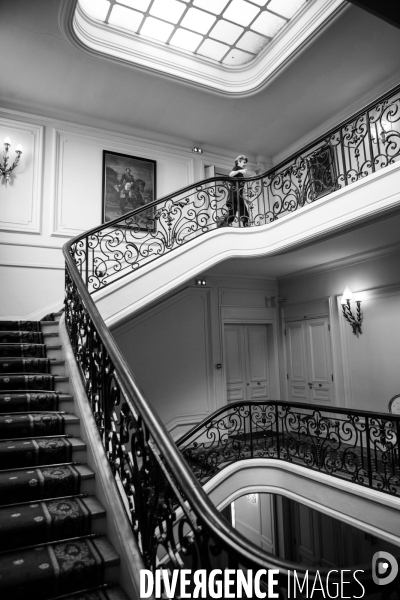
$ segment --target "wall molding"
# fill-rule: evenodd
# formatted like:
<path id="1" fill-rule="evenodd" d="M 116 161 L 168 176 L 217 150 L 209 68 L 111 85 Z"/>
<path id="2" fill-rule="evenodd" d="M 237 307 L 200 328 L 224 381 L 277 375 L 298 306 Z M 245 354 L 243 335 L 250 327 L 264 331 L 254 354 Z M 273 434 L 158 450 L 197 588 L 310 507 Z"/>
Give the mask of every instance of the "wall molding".
<path id="1" fill-rule="evenodd" d="M 73 228 L 63 223 L 63 212 L 64 200 L 63 193 L 65 177 L 64 173 L 65 163 L 65 150 L 68 142 L 92 146 L 98 150 L 106 150 L 134 155 L 140 154 L 144 158 L 148 158 L 158 161 L 174 162 L 184 167 L 186 171 L 186 186 L 194 182 L 194 161 L 193 157 L 169 150 L 160 149 L 157 144 L 127 137 L 121 140 L 119 136 L 106 137 L 106 132 L 77 132 L 59 128 L 55 128 L 53 133 L 54 149 L 54 164 L 53 195 L 55 199 L 52 220 L 52 231 L 51 236 L 68 238 L 79 235 L 85 232 L 87 228 Z M 101 204 L 102 200 L 100 192 L 99 201 L 99 216 L 101 213 Z M 156 189 L 156 197 L 161 199 L 162 195 Z M 100 179 L 103 173 L 100 169 Z"/>
<path id="2" fill-rule="evenodd" d="M 55 265 L 44 263 L 20 263 L 12 261 L 6 261 L 0 260 L 0 266 L 8 267 L 21 268 L 35 268 L 42 269 L 65 270 L 65 264 L 59 265 Z"/>
<path id="3" fill-rule="evenodd" d="M 343 378 L 345 402 L 345 407 L 351 409 L 356 408 L 354 399 L 353 390 L 351 383 L 352 379 L 350 369 L 350 355 L 349 340 L 353 334 L 348 323 L 342 316 L 341 302 L 342 294 L 335 297 L 339 321 L 340 341 L 340 345 L 343 367 Z M 353 294 L 356 294 L 364 301 L 382 298 L 396 295 L 400 295 L 400 284 L 394 284 L 389 286 L 381 286 L 364 290 L 353 290 Z M 360 341 L 362 344 L 362 333 Z M 391 398 L 387 398 L 388 403 Z"/>
<path id="4" fill-rule="evenodd" d="M 43 136 L 44 126 L 27 122 L 14 120 L 0 116 L 0 126 L 6 128 L 8 127 L 26 133 L 30 133 L 33 138 L 33 156 L 31 157 L 32 179 L 32 188 L 30 192 L 30 216 L 26 222 L 18 221 L 14 222 L 6 221 L 0 219 L 0 230 L 11 232 L 37 234 L 41 234 L 42 194 L 43 151 Z M 25 159 L 29 155 L 25 149 Z M 22 155 L 21 162 L 24 160 L 24 152 Z"/>
<path id="5" fill-rule="evenodd" d="M 211 332 L 210 289 L 202 288 L 187 287 L 172 296 L 136 316 L 132 315 L 131 319 L 115 327 L 110 326 L 112 333 L 118 343 L 118 337 L 126 334 L 133 330 L 138 326 L 178 304 L 187 298 L 193 296 L 202 298 L 204 308 L 202 318 L 205 340 L 205 361 L 207 398 L 206 399 L 206 409 L 195 413 L 176 415 L 166 421 L 166 427 L 171 430 L 196 424 L 210 414 L 216 409 L 213 391 L 213 380 Z"/>

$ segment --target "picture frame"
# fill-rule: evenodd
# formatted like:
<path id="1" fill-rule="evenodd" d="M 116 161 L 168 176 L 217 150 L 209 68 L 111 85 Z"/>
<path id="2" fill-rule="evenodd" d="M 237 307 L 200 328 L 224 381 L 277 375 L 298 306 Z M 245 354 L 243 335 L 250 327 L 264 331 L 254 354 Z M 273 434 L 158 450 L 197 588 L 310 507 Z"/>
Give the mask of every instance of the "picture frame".
<path id="1" fill-rule="evenodd" d="M 156 161 L 150 159 L 109 151 L 103 149 L 103 175 L 102 198 L 102 223 L 107 223 L 137 208 L 142 207 L 156 199 Z M 154 210 L 150 209 L 139 216 L 135 225 L 144 230 L 155 229 Z"/>

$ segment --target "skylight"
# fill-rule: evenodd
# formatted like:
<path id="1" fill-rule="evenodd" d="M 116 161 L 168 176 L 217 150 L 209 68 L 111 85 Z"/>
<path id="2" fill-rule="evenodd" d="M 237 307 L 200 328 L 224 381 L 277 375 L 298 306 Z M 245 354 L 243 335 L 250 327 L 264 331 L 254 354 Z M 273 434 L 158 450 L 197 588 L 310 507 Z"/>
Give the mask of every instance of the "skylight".
<path id="1" fill-rule="evenodd" d="M 89 16 L 133 35 L 163 43 L 168 46 L 180 49 L 225 65 L 243 65 L 252 62 L 308 0 L 79 0 L 79 4 Z"/>
<path id="2" fill-rule="evenodd" d="M 316 36 L 350 5 L 346 0 L 68 0 L 62 3 L 62 27 L 72 44 L 105 59 L 171 79 L 224 95 L 239 97 L 254 93 L 267 85 Z"/>

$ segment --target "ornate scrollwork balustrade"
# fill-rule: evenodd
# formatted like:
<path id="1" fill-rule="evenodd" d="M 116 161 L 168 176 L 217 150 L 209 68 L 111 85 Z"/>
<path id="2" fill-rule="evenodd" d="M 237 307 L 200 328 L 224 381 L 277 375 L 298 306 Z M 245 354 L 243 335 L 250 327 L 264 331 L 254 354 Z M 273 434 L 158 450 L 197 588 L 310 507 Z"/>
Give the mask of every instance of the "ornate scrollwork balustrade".
<path id="1" fill-rule="evenodd" d="M 279 569 L 280 597 L 285 599 L 287 587 L 295 568 L 299 576 L 306 574 L 303 567 L 267 554 L 246 540 L 223 519 L 204 493 L 200 484 L 157 415 L 150 407 L 100 315 L 91 294 L 201 235 L 223 226 L 239 227 L 264 225 L 396 161 L 400 156 L 400 86 L 264 175 L 240 181 L 228 178 L 212 178 L 186 188 L 85 233 L 65 244 L 66 276 L 65 318 L 70 339 L 102 441 L 129 517 L 145 569 L 222 568 L 236 565 L 251 569 Z M 336 410 L 332 416 L 322 409 L 269 403 L 229 407 L 230 413 L 214 415 L 201 432 L 198 427 L 180 442 L 180 448 L 202 481 L 227 463 L 251 456 L 266 456 L 294 462 L 394 494 L 399 492 L 398 420 L 389 416 Z M 242 197 L 246 207 L 245 214 L 234 215 L 230 205 L 241 205 Z M 367 590 L 371 589 L 371 572 L 366 571 L 362 579 Z M 315 574 L 316 569 L 308 569 L 308 574 Z"/>
<path id="2" fill-rule="evenodd" d="M 214 177 L 189 186 L 128 213 L 75 238 L 70 251 L 91 293 L 95 292 L 198 237 L 221 227 L 256 227 L 268 224 L 317 200 L 328 194 L 368 176 L 400 159 L 400 85 L 361 111 L 263 175 L 240 180 L 227 177 Z M 232 213 L 238 207 L 238 214 Z"/>
<path id="3" fill-rule="evenodd" d="M 179 440 L 178 446 L 199 479 L 203 484 L 220 470 L 236 461 L 252 458 L 267 458 L 281 460 L 305 467 L 393 495 L 400 495 L 400 460 L 399 451 L 400 429 L 400 417 L 393 415 L 326 407 L 272 401 L 268 402 L 239 402 L 222 408 Z"/>

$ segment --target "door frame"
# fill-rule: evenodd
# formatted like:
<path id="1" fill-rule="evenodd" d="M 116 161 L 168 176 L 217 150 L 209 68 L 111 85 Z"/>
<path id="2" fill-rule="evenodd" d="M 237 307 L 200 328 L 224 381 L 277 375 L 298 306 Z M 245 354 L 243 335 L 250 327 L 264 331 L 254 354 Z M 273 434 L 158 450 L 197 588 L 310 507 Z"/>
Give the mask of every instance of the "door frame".
<path id="1" fill-rule="evenodd" d="M 334 297 L 330 296 L 323 296 L 325 297 L 316 298 L 306 301 L 287 304 L 285 303 L 279 306 L 280 314 L 280 334 L 282 362 L 280 364 L 280 371 L 282 375 L 281 383 L 281 387 L 284 392 L 285 400 L 288 401 L 289 395 L 287 375 L 287 352 L 285 330 L 285 326 L 286 322 L 308 320 L 317 318 L 328 317 L 330 328 L 330 346 L 332 366 L 332 371 L 334 379 L 333 383 L 332 400 L 331 406 L 337 406 L 338 372 L 337 357 L 335 339 L 336 326 L 336 321 L 334 317 Z M 299 311 L 297 315 L 285 316 L 285 309 L 293 308 L 295 313 L 297 308 Z M 304 308 L 302 318 L 300 308 Z M 320 307 L 325 302 L 325 308 Z"/>
<path id="2" fill-rule="evenodd" d="M 224 331 L 225 325 L 263 325 L 267 326 L 267 341 L 268 365 L 270 376 L 270 390 L 271 400 L 279 400 L 281 390 L 279 372 L 278 339 L 277 338 L 277 323 L 276 319 L 264 317 L 265 316 L 255 317 L 248 317 L 247 319 L 242 310 L 239 310 L 237 316 L 224 317 L 223 312 L 221 315 L 221 342 L 223 394 L 223 406 L 228 406 L 227 391 L 226 362 L 225 340 Z"/>

